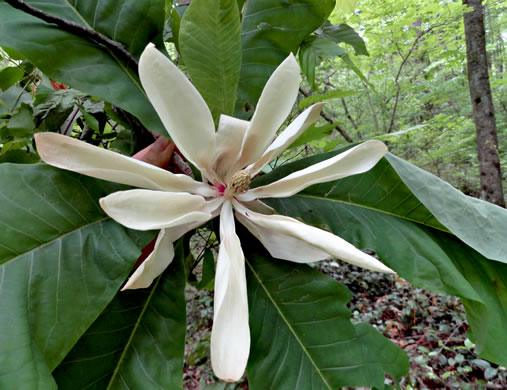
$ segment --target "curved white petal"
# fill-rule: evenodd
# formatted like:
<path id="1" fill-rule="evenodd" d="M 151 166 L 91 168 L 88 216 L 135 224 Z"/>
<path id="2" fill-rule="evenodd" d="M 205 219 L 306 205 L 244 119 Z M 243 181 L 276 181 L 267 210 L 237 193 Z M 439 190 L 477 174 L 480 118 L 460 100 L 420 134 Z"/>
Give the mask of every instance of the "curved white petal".
<path id="1" fill-rule="evenodd" d="M 152 283 L 154 279 L 162 273 L 172 261 L 174 256 L 173 242 L 189 231 L 197 227 L 207 221 L 203 220 L 198 221 L 163 229 L 159 233 L 153 251 L 137 269 L 131 276 L 125 285 L 122 290 L 142 288 L 146 288 Z M 218 215 L 221 206 L 223 202 L 223 198 L 208 200 L 203 208 L 203 212 L 210 213 L 212 217 Z"/>
<path id="2" fill-rule="evenodd" d="M 248 201 L 259 198 L 274 197 L 288 197 L 313 184 L 326 182 L 365 172 L 374 167 L 387 151 L 387 147 L 382 142 L 374 140 L 370 140 L 350 149 L 345 152 L 299 171 L 293 173 L 273 183 L 250 190 L 246 194 L 242 194 L 237 198 L 243 201 Z"/>
<path id="3" fill-rule="evenodd" d="M 310 245 L 346 262 L 368 269 L 381 272 L 394 273 L 393 271 L 378 260 L 370 256 L 356 248 L 351 244 L 336 235 L 303 223 L 289 217 L 277 215 L 265 215 L 259 214 L 247 209 L 236 201 L 234 201 L 234 207 L 239 212 L 250 222 L 262 228 L 273 230 L 279 233 L 305 242 Z M 295 257 L 298 254 L 294 253 Z"/>
<path id="4" fill-rule="evenodd" d="M 263 202 L 259 200 L 252 200 L 254 201 L 247 202 L 243 202 L 243 205 L 247 208 L 258 213 L 263 214 L 269 215 L 274 214 L 276 213 L 275 209 L 274 209 Z"/>
<path id="5" fill-rule="evenodd" d="M 217 173 L 217 176 L 223 180 L 223 184 L 227 184 L 229 174 L 233 164 L 237 159 L 239 154 L 244 136 L 249 124 L 249 122 L 225 115 L 221 115 L 218 128 L 216 135 L 216 154 L 211 168 Z"/>
<path id="6" fill-rule="evenodd" d="M 220 223 L 220 232 L 221 240 L 217 264 L 215 279 L 214 312 L 214 319 L 211 337 L 211 361 L 213 369 L 216 375 L 223 380 L 231 382 L 239 380 L 243 374 L 248 360 L 250 345 L 250 336 L 248 318 L 248 306 L 244 258 L 239 239 L 235 233 L 234 220 L 231 203 L 226 201 L 222 208 Z"/>
<path id="7" fill-rule="evenodd" d="M 170 229 L 162 229 L 159 233 L 153 251 L 135 271 L 130 277 L 122 290 L 144 288 L 149 287 L 155 278 L 159 276 L 169 265 L 172 261 L 174 257 L 174 250 L 173 243 L 176 239 L 169 233 Z"/>
<path id="8" fill-rule="evenodd" d="M 225 198 L 223 197 L 219 197 L 217 198 L 213 198 L 209 200 L 206 201 L 204 206 L 201 211 L 211 214 L 213 218 L 220 214 L 221 207 L 224 202 L 225 202 Z"/>
<path id="9" fill-rule="evenodd" d="M 167 57 L 157 50 L 153 44 L 149 44 L 142 53 L 139 62 L 139 74 L 141 82 L 152 104 L 171 137 L 184 156 L 197 167 L 209 171 L 209 165 L 215 154 L 215 129 L 212 116 L 204 100 L 196 89 L 187 78 Z"/>
<path id="10" fill-rule="evenodd" d="M 193 222 L 204 222 L 208 220 L 212 217 L 211 213 L 205 211 L 206 205 L 206 201 L 201 196 L 184 193 L 172 193 L 166 192 L 136 189 L 137 190 L 119 191 L 100 199 L 100 204 L 104 211 L 112 218 L 119 223 L 129 228 L 140 230 L 149 230 L 166 228 Z"/>
<path id="11" fill-rule="evenodd" d="M 273 257 L 280 259 L 303 263 L 308 263 L 329 258 L 330 254 L 303 241 L 275 230 L 259 226 L 252 222 L 241 214 L 237 212 L 236 218 L 259 240 Z"/>
<path id="12" fill-rule="evenodd" d="M 70 137 L 55 133 L 48 132 L 34 134 L 38 153 L 47 164 L 93 177 L 118 183 L 156 190 L 171 191 L 186 191 L 195 193 L 205 196 L 213 196 L 214 192 L 209 186 L 195 181 L 186 175 L 174 174 L 150 164 L 104 149 Z"/>
<path id="13" fill-rule="evenodd" d="M 298 63 L 292 53 L 276 68 L 264 88 L 244 138 L 242 146 L 239 160 L 235 167 L 239 169 L 243 168 L 259 159 L 268 146 L 272 141 L 277 131 L 289 114 L 296 99 L 298 92 L 300 80 L 300 71 Z"/>
<path id="14" fill-rule="evenodd" d="M 249 169 L 252 176 L 256 175 L 265 165 L 280 155 L 315 121 L 319 118 L 324 103 L 317 103 L 308 108 L 295 119 L 274 141 L 263 154 Z"/>

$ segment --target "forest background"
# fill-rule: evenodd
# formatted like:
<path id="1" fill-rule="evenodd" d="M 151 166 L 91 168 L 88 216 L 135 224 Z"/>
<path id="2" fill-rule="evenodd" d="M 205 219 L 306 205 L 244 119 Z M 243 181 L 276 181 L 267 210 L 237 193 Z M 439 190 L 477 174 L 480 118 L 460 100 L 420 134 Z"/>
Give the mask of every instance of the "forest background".
<path id="1" fill-rule="evenodd" d="M 332 95 L 335 90 L 341 91 L 342 96 L 328 102 L 324 111 L 343 132 L 335 131 L 332 136 L 309 142 L 309 146 L 331 150 L 346 143 L 348 137 L 355 142 L 363 139 L 376 138 L 387 141 L 392 152 L 446 180 L 468 195 L 479 197 L 480 193 L 476 138 L 468 85 L 467 62 L 462 4 L 458 2 L 427 1 L 404 3 L 386 0 L 358 1 L 358 12 L 350 14 L 335 13 L 333 20 L 335 24 L 346 23 L 359 32 L 366 42 L 365 50 L 349 50 L 347 54 L 375 89 L 365 88 L 365 83 L 337 58 L 324 60 L 316 72 L 312 91 Z M 507 110 L 504 73 L 505 59 L 504 43 L 506 32 L 505 1 L 487 1 L 485 5 L 485 22 L 488 54 L 490 62 L 489 71 L 497 124 L 501 167 L 506 167 L 506 152 L 507 134 L 505 130 Z M 330 126 L 321 128 L 324 135 L 334 132 Z M 503 174 L 504 194 L 506 183 L 505 168 Z"/>

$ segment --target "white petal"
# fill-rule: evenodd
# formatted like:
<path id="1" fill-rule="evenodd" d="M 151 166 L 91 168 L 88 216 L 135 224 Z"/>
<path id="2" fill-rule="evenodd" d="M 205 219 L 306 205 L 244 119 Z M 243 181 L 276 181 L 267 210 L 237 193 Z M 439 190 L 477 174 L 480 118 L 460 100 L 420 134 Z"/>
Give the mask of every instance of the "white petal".
<path id="1" fill-rule="evenodd" d="M 173 243 L 175 240 L 169 232 L 172 229 L 162 229 L 158 234 L 154 249 L 150 255 L 145 260 L 136 270 L 131 276 L 125 285 L 121 290 L 144 288 L 149 287 L 155 278 L 159 276 L 169 265 L 172 261 L 174 257 L 174 250 Z"/>
<path id="2" fill-rule="evenodd" d="M 167 57 L 157 50 L 153 44 L 149 44 L 142 53 L 139 63 L 139 74 L 141 82 L 152 104 L 171 137 L 184 156 L 191 162 L 199 168 L 206 170 L 215 154 L 215 129 L 212 116 L 204 100 L 196 89 L 187 78 Z"/>
<path id="3" fill-rule="evenodd" d="M 374 140 L 370 140 L 350 149 L 345 152 L 299 171 L 293 173 L 273 183 L 250 190 L 246 193 L 238 196 L 238 200 L 249 201 L 257 198 L 276 197 L 288 197 L 313 184 L 326 182 L 365 172 L 374 167 L 387 151 L 387 147 L 382 142 Z"/>
<path id="4" fill-rule="evenodd" d="M 100 204 L 106 213 L 117 222 L 129 228 L 140 230 L 149 230 L 166 228 L 183 224 L 200 221 L 202 223 L 208 220 L 213 216 L 210 213 L 205 211 L 206 201 L 201 196 L 184 193 L 174 193 L 136 189 L 137 190 L 120 191 L 109 195 L 99 200 Z"/>
<path id="5" fill-rule="evenodd" d="M 34 134 L 38 153 L 47 164 L 93 177 L 118 183 L 156 190 L 173 191 L 186 191 L 200 194 L 204 196 L 211 196 L 215 193 L 209 186 L 195 181 L 186 175 L 175 174 L 138 160 L 100 148 L 64 135 L 48 132 Z"/>
<path id="6" fill-rule="evenodd" d="M 214 372 L 220 379 L 231 382 L 239 380 L 243 374 L 248 360 L 250 345 L 250 336 L 248 320 L 248 306 L 244 258 L 239 239 L 235 233 L 234 220 L 230 202 L 225 202 L 222 208 L 220 223 L 220 232 L 221 240 L 217 264 L 215 279 L 214 312 L 214 319 L 211 337 L 211 361 Z"/>
<path id="7" fill-rule="evenodd" d="M 249 122 L 225 115 L 221 115 L 218 128 L 216 135 L 217 142 L 216 143 L 216 153 L 212 167 L 219 178 L 223 179 L 223 184 L 227 184 L 229 174 L 233 164 L 236 160 L 240 151 L 244 135 L 249 124 Z"/>
<path id="8" fill-rule="evenodd" d="M 264 246 L 273 257 L 285 260 L 302 263 L 307 263 L 321 260 L 331 257 L 328 253 L 305 242 L 296 238 L 289 236 L 272 229 L 262 227 L 251 222 L 249 219 L 238 213 L 236 217 Z"/>
<path id="9" fill-rule="evenodd" d="M 193 222 L 164 229 L 160 231 L 155 244 L 154 250 L 136 270 L 131 276 L 125 285 L 122 290 L 130 289 L 145 288 L 152 284 L 154 279 L 162 273 L 172 261 L 174 256 L 173 242 L 189 231 L 199 226 L 206 221 L 198 220 L 200 221 Z M 219 209 L 223 202 L 223 198 L 207 201 L 202 210 L 209 213 L 213 216 L 218 215 Z"/>
<path id="10" fill-rule="evenodd" d="M 296 99 L 298 92 L 300 80 L 300 71 L 299 66 L 292 53 L 276 68 L 265 86 L 257 104 L 256 109 L 242 144 L 241 154 L 239 162 L 236 164 L 236 168 L 241 169 L 254 162 L 257 161 L 272 141 L 277 131 L 289 114 Z"/>
<path id="11" fill-rule="evenodd" d="M 236 201 L 233 201 L 235 209 L 239 212 L 252 223 L 260 227 L 272 230 L 282 234 L 288 236 L 301 240 L 314 247 L 326 252 L 331 255 L 346 262 L 371 270 L 382 272 L 395 273 L 393 271 L 378 260 L 370 256 L 356 248 L 348 242 L 333 234 L 328 232 L 303 223 L 289 217 L 277 215 L 265 215 L 259 214 L 247 209 Z"/>
<path id="12" fill-rule="evenodd" d="M 324 103 L 318 103 L 308 108 L 295 119 L 275 140 L 264 153 L 249 169 L 252 176 L 256 175 L 265 165 L 280 155 L 315 121 L 319 118 Z"/>
<path id="13" fill-rule="evenodd" d="M 224 197 L 220 197 L 218 198 L 214 198 L 206 201 L 205 205 L 202 209 L 203 212 L 208 213 L 212 215 L 212 217 L 215 217 L 220 214 L 221 207 L 225 200 L 225 198 Z"/>
<path id="14" fill-rule="evenodd" d="M 253 200 L 255 201 L 245 202 L 241 203 L 247 208 L 258 213 L 269 215 L 274 214 L 276 213 L 275 209 L 274 209 L 263 202 L 259 200 Z"/>

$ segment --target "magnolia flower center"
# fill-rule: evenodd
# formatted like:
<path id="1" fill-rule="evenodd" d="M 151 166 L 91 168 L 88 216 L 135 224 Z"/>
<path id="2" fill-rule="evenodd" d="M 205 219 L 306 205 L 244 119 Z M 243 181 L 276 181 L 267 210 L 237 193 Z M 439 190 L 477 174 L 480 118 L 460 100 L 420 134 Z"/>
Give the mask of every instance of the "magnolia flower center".
<path id="1" fill-rule="evenodd" d="M 228 199 L 232 199 L 235 195 L 247 192 L 249 188 L 250 181 L 250 175 L 249 171 L 245 170 L 241 170 L 233 174 L 230 180 L 228 185 L 216 184 L 215 187 L 217 192 L 217 196 L 223 196 Z"/>
<path id="2" fill-rule="evenodd" d="M 251 180 L 249 171 L 245 170 L 241 170 L 233 174 L 230 180 L 229 186 L 230 192 L 235 194 L 242 193 L 248 191 L 250 182 Z"/>

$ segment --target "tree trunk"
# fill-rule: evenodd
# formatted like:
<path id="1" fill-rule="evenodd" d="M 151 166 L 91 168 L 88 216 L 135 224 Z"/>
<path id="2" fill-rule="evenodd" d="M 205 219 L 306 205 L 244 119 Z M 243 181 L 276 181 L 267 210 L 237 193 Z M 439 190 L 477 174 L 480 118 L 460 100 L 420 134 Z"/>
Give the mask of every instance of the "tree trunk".
<path id="1" fill-rule="evenodd" d="M 464 17 L 467 57 L 468 75 L 470 94 L 477 137 L 478 153 L 480 172 L 481 198 L 489 202 L 505 207 L 505 202 L 503 194 L 496 125 L 488 72 L 488 61 L 486 49 L 486 45 L 483 8 L 480 0 L 463 0 L 463 4 L 467 5 L 471 8 L 471 12 L 465 13 Z"/>

